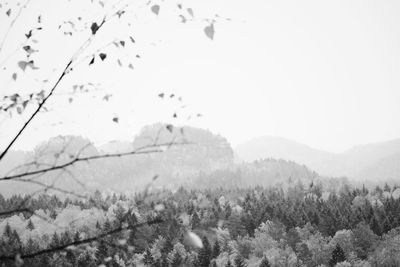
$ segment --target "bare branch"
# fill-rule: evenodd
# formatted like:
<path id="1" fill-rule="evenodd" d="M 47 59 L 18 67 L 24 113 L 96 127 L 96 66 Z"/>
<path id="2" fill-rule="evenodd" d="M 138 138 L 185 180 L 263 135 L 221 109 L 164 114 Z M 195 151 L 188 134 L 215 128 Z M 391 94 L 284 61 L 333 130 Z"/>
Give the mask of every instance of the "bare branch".
<path id="1" fill-rule="evenodd" d="M 91 156 L 83 157 L 78 157 L 71 160 L 63 164 L 58 165 L 51 167 L 38 170 L 34 171 L 30 171 L 23 173 L 12 175 L 1 177 L 0 181 L 11 180 L 23 177 L 40 174 L 51 172 L 57 170 L 63 169 L 67 167 L 71 166 L 79 162 L 109 158 L 114 158 L 132 155 L 147 154 L 163 152 L 164 150 L 159 148 L 166 147 L 170 147 L 171 145 L 188 144 L 190 143 L 178 143 L 168 142 L 168 143 L 148 145 L 128 152 L 120 153 L 114 153 Z"/>
<path id="2" fill-rule="evenodd" d="M 27 0 L 19 9 L 17 14 L 11 22 L 0 44 L 0 52 L 2 51 L 4 44 L 8 36 L 8 35 L 21 14 L 23 9 L 24 9 L 31 0 Z"/>

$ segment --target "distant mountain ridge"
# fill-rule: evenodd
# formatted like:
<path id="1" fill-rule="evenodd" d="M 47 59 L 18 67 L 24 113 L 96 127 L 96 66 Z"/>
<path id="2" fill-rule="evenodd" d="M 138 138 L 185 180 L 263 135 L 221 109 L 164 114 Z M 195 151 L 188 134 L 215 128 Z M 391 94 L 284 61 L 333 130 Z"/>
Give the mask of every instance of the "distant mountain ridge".
<path id="1" fill-rule="evenodd" d="M 400 181 L 400 139 L 383 142 L 362 145 L 358 145 L 348 150 L 341 153 L 333 153 L 312 148 L 306 145 L 280 137 L 264 136 L 255 138 L 236 147 L 235 152 L 243 161 L 248 162 L 265 158 L 274 158 L 294 161 L 300 164 L 304 164 L 324 176 L 346 176 L 356 181 L 367 180 L 385 179 L 392 181 Z"/>

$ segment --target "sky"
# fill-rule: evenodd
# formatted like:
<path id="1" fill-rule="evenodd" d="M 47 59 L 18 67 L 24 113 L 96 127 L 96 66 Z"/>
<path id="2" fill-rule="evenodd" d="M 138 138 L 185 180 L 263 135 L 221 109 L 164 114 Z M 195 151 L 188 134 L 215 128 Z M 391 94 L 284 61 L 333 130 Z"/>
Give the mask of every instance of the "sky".
<path id="1" fill-rule="evenodd" d="M 49 112 L 40 114 L 16 144 L 15 148 L 29 149 L 42 140 L 58 134 L 77 134 L 85 136 L 98 143 L 119 139 L 131 140 L 143 125 L 163 121 L 205 128 L 222 135 L 234 146 L 257 136 L 270 135 L 284 137 L 317 148 L 335 152 L 343 151 L 355 145 L 400 138 L 400 48 L 400 1 L 327 1 L 204 0 L 186 2 L 194 10 L 196 22 L 179 24 L 174 9 L 162 6 L 158 17 L 145 9 L 137 11 L 138 16 L 132 18 L 136 44 L 126 52 L 107 51 L 108 58 L 103 63 L 88 67 L 86 63 L 79 66 L 60 84 L 59 93 L 48 104 Z M 21 34 L 39 10 L 47 20 L 42 23 L 55 28 L 40 36 L 39 51 L 46 51 L 37 57 L 42 66 L 38 73 L 50 77 L 48 83 L 33 82 L 37 77 L 35 72 L 23 72 L 25 76 L 16 82 L 10 81 L 10 69 L 15 68 L 16 59 L 12 58 L 6 63 L 8 70 L 0 70 L 0 94 L 33 87 L 48 89 L 54 83 L 59 71 L 83 40 L 85 32 L 75 38 L 66 39 L 56 31 L 57 22 L 72 14 L 88 14 L 83 4 L 73 5 L 47 0 L 39 0 L 31 2 L 21 15 L 0 53 L 0 62 L 21 40 Z M 28 109 L 23 116 L 0 114 L 0 147 L 10 139 L 32 110 Z M 78 97 L 70 104 L 64 92 L 70 92 L 73 85 L 85 81 L 101 82 L 101 89 L 96 95 L 89 94 Z M 130 29 L 110 23 L 92 46 L 99 47 L 112 36 L 125 36 Z M 216 19 L 214 41 L 207 38 L 203 31 L 208 22 L 199 18 L 211 17 L 215 14 L 232 20 Z M 181 96 L 183 102 L 163 100 L 156 96 L 161 92 Z M 125 65 L 133 61 L 134 70 L 119 67 L 112 55 L 118 55 Z M 0 18 L 0 37 L 5 34 L 7 18 L 4 14 Z M 111 101 L 102 101 L 102 95 L 112 93 Z M 171 119 L 171 114 L 178 110 L 178 119 Z M 187 117 L 201 112 L 202 117 Z M 117 115 L 119 123 L 111 121 Z M 137 53 L 141 55 L 140 59 L 134 58 Z M 99 16 L 96 10 L 94 17 Z"/>

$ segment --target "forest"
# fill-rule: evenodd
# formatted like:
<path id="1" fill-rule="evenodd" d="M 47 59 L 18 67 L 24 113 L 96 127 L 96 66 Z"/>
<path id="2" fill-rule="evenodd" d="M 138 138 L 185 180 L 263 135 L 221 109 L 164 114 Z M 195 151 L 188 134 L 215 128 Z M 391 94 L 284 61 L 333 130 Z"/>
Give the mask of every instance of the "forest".
<path id="1" fill-rule="evenodd" d="M 181 187 L 174 191 L 162 190 L 132 195 L 105 194 L 97 191 L 87 200 L 71 197 L 41 194 L 34 197 L 17 195 L 7 198 L 0 196 L 0 211 L 17 210 L 20 204 L 29 201 L 32 212 L 22 210 L 13 214 L 3 215 L 0 221 L 0 259 L 3 266 L 123 266 L 216 266 L 220 267 L 231 266 L 239 267 L 248 266 L 400 266 L 400 188 L 386 184 L 373 189 L 355 188 L 343 183 L 334 193 L 319 182 L 304 184 L 299 180 L 290 182 L 286 187 L 278 186 L 226 189 L 222 188 L 192 190 Z M 24 255 L 24 261 L 17 262 L 19 255 Z"/>

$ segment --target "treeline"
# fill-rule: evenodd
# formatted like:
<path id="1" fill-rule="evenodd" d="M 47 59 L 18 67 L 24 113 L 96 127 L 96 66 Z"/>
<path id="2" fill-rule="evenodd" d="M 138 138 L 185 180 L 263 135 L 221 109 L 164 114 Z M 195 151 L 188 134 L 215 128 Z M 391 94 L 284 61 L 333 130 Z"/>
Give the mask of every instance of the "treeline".
<path id="1" fill-rule="evenodd" d="M 88 200 L 61 199 L 55 196 L 41 195 L 33 199 L 22 196 L 16 196 L 6 199 L 0 195 L 0 212 L 16 209 L 22 203 L 29 203 L 29 209 L 35 211 L 35 215 L 27 212 L 4 216 L 0 220 L 0 255 L 30 255 L 46 249 L 54 249 L 54 253 L 47 253 L 23 260 L 25 266 L 181 266 L 349 266 L 400 266 L 400 189 L 387 185 L 370 190 L 364 188 L 353 188 L 344 184 L 335 192 L 325 190 L 319 182 L 304 185 L 299 181 L 292 182 L 284 188 L 280 187 L 243 189 L 186 190 L 181 188 L 175 192 L 162 191 L 147 195 L 126 196 L 122 195 L 103 195 L 97 192 Z M 56 248 L 107 233 L 124 225 L 135 225 L 139 223 L 141 227 L 133 227 L 128 231 L 120 231 L 81 246 L 69 246 L 61 251 Z M 162 219 L 159 224 L 145 225 L 155 218 Z M 2 265 L 7 266 L 16 262 L 4 261 Z"/>

